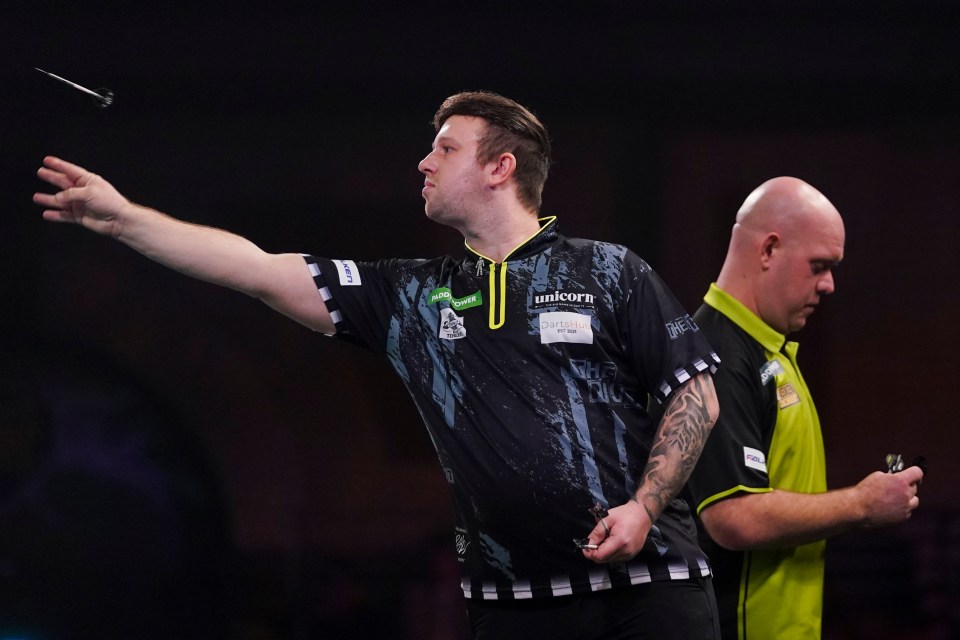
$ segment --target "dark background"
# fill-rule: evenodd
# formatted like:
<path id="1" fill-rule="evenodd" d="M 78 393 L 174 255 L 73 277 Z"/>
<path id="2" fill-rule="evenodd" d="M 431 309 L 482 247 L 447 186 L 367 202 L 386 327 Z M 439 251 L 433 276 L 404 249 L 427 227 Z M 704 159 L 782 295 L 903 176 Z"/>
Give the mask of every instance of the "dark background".
<path id="1" fill-rule="evenodd" d="M 2 361 L 0 419 L 0 638 L 374 638 L 459 639 L 464 620 L 449 531 L 452 516 L 447 490 L 418 416 L 399 384 L 374 356 L 311 333 L 246 297 L 167 272 L 119 244 L 72 226 L 45 224 L 29 198 L 45 186 L 34 177 L 45 153 L 58 155 L 102 174 L 130 198 L 195 222 L 229 228 L 272 250 L 351 258 L 418 257 L 459 251 L 459 236 L 424 219 L 417 166 L 434 136 L 428 120 L 444 97 L 461 90 L 491 89 L 530 105 L 552 130 L 556 161 L 545 193 L 544 214 L 557 214 L 564 233 L 624 243 L 648 259 L 692 311 L 722 263 L 733 215 L 751 189 L 776 174 L 802 177 L 826 193 L 846 218 L 847 256 L 837 275 L 837 290 L 800 335 L 800 357 L 824 424 L 831 486 L 848 485 L 881 466 L 885 453 L 925 454 L 931 463 L 918 513 L 904 526 L 837 538 L 829 550 L 825 638 L 960 638 L 960 515 L 953 492 L 960 481 L 956 404 L 960 183 L 960 29 L 952 2 L 619 2 L 607 3 L 352 5 L 77 3 L 7 2 L 0 18 L 0 161 Z M 88 97 L 37 72 L 34 66 L 116 95 L 113 106 L 99 110 Z"/>

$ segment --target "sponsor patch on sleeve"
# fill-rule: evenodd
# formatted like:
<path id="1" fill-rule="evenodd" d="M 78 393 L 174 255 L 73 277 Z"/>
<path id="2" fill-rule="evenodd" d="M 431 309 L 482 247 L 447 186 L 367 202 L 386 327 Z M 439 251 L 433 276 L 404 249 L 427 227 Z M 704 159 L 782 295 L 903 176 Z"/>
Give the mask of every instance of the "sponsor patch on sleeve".
<path id="1" fill-rule="evenodd" d="M 590 315 L 571 312 L 556 311 L 558 312 L 546 312 L 539 314 L 539 328 L 542 345 L 561 342 L 570 343 L 593 344 L 593 334 Z"/>
<path id="2" fill-rule="evenodd" d="M 667 331 L 668 336 L 671 341 L 675 340 L 685 333 L 690 332 L 698 332 L 699 328 L 694 321 L 689 315 L 684 315 L 666 323 L 665 327 Z"/>
<path id="3" fill-rule="evenodd" d="M 767 473 L 767 468 L 765 460 L 765 454 L 759 450 L 745 446 L 743 449 L 744 453 L 744 466 L 751 468 Z"/>
<path id="4" fill-rule="evenodd" d="M 760 371 L 761 384 L 765 385 L 773 379 L 775 379 L 775 376 L 783 373 L 784 369 L 781 363 L 778 360 L 774 359 L 764 364 Z"/>
<path id="5" fill-rule="evenodd" d="M 338 271 L 340 286 L 361 286 L 361 281 L 360 272 L 355 262 L 351 260 L 332 260 Z"/>

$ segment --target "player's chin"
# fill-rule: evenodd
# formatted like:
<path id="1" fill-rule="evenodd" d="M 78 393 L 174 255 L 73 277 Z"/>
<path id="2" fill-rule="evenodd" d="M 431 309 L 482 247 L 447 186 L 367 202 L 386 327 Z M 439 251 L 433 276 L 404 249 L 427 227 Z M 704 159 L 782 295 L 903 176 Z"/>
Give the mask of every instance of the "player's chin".
<path id="1" fill-rule="evenodd" d="M 429 203 L 425 205 L 425 214 L 428 219 L 434 222 L 445 225 L 450 225 L 453 218 L 449 215 L 446 209 L 434 206 L 430 206 Z"/>
<path id="2" fill-rule="evenodd" d="M 805 327 L 807 320 L 808 316 L 812 313 L 812 309 L 808 310 L 799 315 L 794 318 L 790 325 L 790 333 L 795 332 Z"/>

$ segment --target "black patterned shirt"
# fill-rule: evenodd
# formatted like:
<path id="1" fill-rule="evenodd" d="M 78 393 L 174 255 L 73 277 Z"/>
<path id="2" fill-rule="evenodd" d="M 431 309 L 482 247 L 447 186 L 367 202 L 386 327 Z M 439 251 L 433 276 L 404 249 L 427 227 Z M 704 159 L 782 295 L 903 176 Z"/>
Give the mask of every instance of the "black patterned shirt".
<path id="1" fill-rule="evenodd" d="M 663 282 L 644 261 L 623 246 L 561 236 L 553 218 L 543 218 L 540 230 L 498 263 L 466 247 L 465 257 L 358 262 L 304 256 L 336 325 L 336 336 L 384 355 L 405 384 L 423 418 L 454 496 L 457 547 L 465 596 L 476 599 L 516 599 L 581 593 L 650 581 L 706 576 L 710 571 L 685 502 L 673 500 L 655 524 L 642 551 L 629 563 L 598 565 L 584 558 L 572 540 L 585 537 L 596 523 L 588 508 L 597 503 L 608 508 L 625 503 L 635 493 L 657 426 L 645 409 L 648 395 L 662 402 L 689 378 L 718 365 L 717 356 Z"/>

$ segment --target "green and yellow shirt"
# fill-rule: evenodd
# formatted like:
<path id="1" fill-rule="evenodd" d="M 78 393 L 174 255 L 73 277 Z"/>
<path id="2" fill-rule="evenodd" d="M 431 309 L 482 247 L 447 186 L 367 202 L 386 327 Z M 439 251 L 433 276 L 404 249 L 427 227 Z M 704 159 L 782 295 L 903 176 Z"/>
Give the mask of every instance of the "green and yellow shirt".
<path id="1" fill-rule="evenodd" d="M 814 404 L 796 362 L 797 343 L 790 341 L 713 283 L 694 319 L 724 363 L 714 378 L 721 412 L 688 486 L 697 514 L 719 500 L 748 493 L 763 493 L 775 489 L 803 493 L 826 492 L 825 458 L 820 424 Z M 724 639 L 753 640 L 819 638 L 822 607 L 825 542 L 820 542 L 787 549 L 732 552 L 704 540 L 712 564 Z"/>

